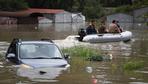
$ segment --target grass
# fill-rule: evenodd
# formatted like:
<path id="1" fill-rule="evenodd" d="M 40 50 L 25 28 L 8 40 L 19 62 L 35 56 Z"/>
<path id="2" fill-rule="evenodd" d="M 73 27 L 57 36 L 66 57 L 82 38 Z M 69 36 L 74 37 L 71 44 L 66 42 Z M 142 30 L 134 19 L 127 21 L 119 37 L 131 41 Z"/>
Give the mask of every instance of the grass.
<path id="1" fill-rule="evenodd" d="M 137 70 L 143 68 L 144 68 L 144 61 L 138 60 L 131 60 L 127 62 L 123 65 L 124 70 Z"/>
<path id="2" fill-rule="evenodd" d="M 88 47 L 82 46 L 77 46 L 73 47 L 64 49 L 62 49 L 63 52 L 68 53 L 69 53 L 70 56 L 80 57 L 85 59 L 88 60 L 101 61 L 102 59 L 101 52 L 99 50 Z"/>

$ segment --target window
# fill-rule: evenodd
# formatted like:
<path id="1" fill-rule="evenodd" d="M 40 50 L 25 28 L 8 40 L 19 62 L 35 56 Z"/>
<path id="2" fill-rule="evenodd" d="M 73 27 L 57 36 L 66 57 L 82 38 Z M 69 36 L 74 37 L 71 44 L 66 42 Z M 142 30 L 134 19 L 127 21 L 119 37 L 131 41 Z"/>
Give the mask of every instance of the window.
<path id="1" fill-rule="evenodd" d="M 58 48 L 54 45 L 46 44 L 21 44 L 20 47 L 19 51 L 20 49 L 20 58 L 29 59 L 34 58 L 38 59 L 37 58 L 47 59 L 57 57 L 58 58 L 62 58 L 61 53 Z"/>

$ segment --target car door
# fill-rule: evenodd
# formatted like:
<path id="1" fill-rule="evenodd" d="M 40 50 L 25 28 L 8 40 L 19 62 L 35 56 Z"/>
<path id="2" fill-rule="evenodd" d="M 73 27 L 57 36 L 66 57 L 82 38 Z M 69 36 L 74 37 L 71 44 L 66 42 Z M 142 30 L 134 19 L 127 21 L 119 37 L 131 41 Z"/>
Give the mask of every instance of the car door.
<path id="1" fill-rule="evenodd" d="M 15 41 L 13 40 L 10 45 L 7 51 L 6 55 L 6 59 L 7 59 L 11 62 L 18 64 L 19 63 L 18 58 L 18 52 L 17 54 L 18 50 L 17 51 L 18 47 L 17 49 L 18 46 L 17 41 Z M 8 54 L 14 54 L 16 56 L 14 57 L 8 57 Z"/>

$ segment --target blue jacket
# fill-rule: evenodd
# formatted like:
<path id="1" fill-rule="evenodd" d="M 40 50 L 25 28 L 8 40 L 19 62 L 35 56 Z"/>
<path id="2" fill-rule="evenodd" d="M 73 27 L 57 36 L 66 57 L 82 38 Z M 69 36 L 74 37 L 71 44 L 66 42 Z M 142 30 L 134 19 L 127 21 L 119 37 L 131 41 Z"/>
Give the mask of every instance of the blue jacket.
<path id="1" fill-rule="evenodd" d="M 93 25 L 89 25 L 86 29 L 86 33 L 89 34 L 96 34 L 97 32 L 94 26 Z"/>

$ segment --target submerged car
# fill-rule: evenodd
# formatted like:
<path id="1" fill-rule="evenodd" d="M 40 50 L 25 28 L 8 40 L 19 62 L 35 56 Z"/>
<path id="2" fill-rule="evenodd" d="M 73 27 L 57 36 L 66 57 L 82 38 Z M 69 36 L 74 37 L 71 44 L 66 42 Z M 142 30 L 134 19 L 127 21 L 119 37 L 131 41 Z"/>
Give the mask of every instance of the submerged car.
<path id="1" fill-rule="evenodd" d="M 6 59 L 11 62 L 17 65 L 21 65 L 34 68 L 49 67 L 68 67 L 70 66 L 68 62 L 68 55 L 63 55 L 63 54 L 59 48 L 51 41 L 44 40 L 36 41 L 23 41 L 19 39 L 13 39 L 13 40 L 10 45 L 7 51 L 6 55 Z"/>

